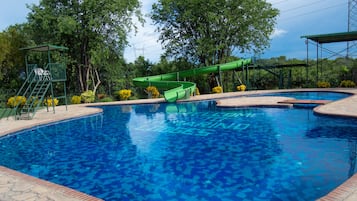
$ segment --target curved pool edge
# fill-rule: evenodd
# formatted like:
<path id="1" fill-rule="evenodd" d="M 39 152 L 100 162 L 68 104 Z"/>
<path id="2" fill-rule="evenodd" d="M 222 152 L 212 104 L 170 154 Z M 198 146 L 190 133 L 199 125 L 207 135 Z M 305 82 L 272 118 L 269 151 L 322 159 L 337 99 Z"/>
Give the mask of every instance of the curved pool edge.
<path id="1" fill-rule="evenodd" d="M 4 119 L 0 119 L 0 137 L 6 135 L 31 128 L 37 126 L 75 118 L 98 114 L 102 112 L 102 109 L 94 106 L 115 105 L 150 104 L 163 103 L 165 99 L 144 99 L 146 100 L 123 101 L 117 102 L 88 104 L 70 105 L 68 107 L 68 111 L 66 111 L 65 106 L 60 106 L 56 107 L 56 113 L 47 112 L 46 109 L 38 111 L 38 112 L 33 120 L 19 120 L 15 121 L 10 118 L 8 120 Z M 316 91 L 337 92 L 353 94 L 353 96 L 349 97 L 314 108 L 315 113 L 329 115 L 351 117 L 357 117 L 357 89 L 345 89 L 339 88 L 337 89 L 300 89 L 278 90 L 246 91 L 248 92 L 234 92 L 219 94 L 212 94 L 195 96 L 182 102 L 225 98 L 230 97 L 240 97 L 255 94 L 259 94 L 279 92 L 308 91 Z M 47 185 L 48 182 L 40 179 L 28 177 L 21 173 L 10 176 L 6 175 L 1 169 L 7 169 L 1 166 L 0 167 L 0 177 L 3 178 L 9 179 L 9 181 L 22 181 L 18 182 L 8 183 L 16 192 L 10 190 L 5 192 L 0 192 L 0 200 L 14 193 L 19 193 L 19 189 L 24 191 L 22 195 L 26 196 L 30 193 L 48 194 L 53 195 L 57 193 L 58 189 L 58 185 Z M 357 197 L 357 173 L 355 175 L 340 186 L 346 192 L 341 196 L 339 192 L 341 191 L 339 187 L 332 191 L 327 195 L 319 199 L 322 200 L 344 200 L 351 201 Z M 84 200 L 88 201 L 101 200 L 96 198 L 81 197 L 81 193 L 71 189 L 67 192 L 63 192 L 60 196 L 60 198 L 50 197 L 54 200 L 73 200 L 73 195 L 80 195 L 74 200 L 84 201 Z M 24 187 L 33 185 L 34 179 L 40 186 L 40 192 L 29 191 L 23 188 Z M 256 104 L 251 106 L 264 106 L 263 104 Z M 3 187 L 7 185 L 0 182 Z M 9 169 L 8 171 L 14 171 Z"/>
<path id="2" fill-rule="evenodd" d="M 95 197 L 72 189 L 65 186 L 60 185 L 40 179 L 5 167 L 0 165 L 0 177 L 1 179 L 0 186 L 2 190 L 0 194 L 0 200 L 14 201 L 17 200 L 50 200 L 61 201 L 65 200 L 76 201 L 105 201 Z"/>
<path id="3" fill-rule="evenodd" d="M 106 102 L 96 103 L 78 104 L 68 105 L 66 111 L 66 106 L 57 106 L 54 114 L 51 107 L 49 113 L 45 108 L 38 111 L 32 120 L 15 120 L 11 117 L 7 119 L 6 118 L 0 119 L 0 137 L 25 130 L 30 129 L 37 126 L 45 125 L 62 121 L 89 116 L 101 113 L 104 111 L 100 108 L 95 106 L 116 105 L 124 105 L 143 104 L 162 103 L 166 101 L 162 98 L 157 99 L 148 99 L 134 100 L 124 101 Z"/>
<path id="4" fill-rule="evenodd" d="M 285 104 L 279 103 L 279 102 L 287 100 L 294 100 L 294 98 L 285 97 L 279 96 L 272 96 L 270 97 L 244 97 L 230 98 L 226 99 L 216 100 L 217 107 L 226 108 L 231 108 L 252 107 L 292 107 L 292 104 Z"/>
<path id="5" fill-rule="evenodd" d="M 316 114 L 332 116 L 347 117 L 353 118 L 357 118 L 357 93 L 355 93 L 349 97 L 340 100 L 334 101 L 325 105 L 321 105 L 317 107 L 316 106 L 313 110 Z"/>
<path id="6" fill-rule="evenodd" d="M 97 114 L 102 112 L 102 108 L 88 107 L 84 104 L 78 105 L 69 105 L 67 111 L 65 106 L 60 106 L 56 107 L 56 111 L 55 115 L 52 111 L 47 112 L 46 108 L 38 111 L 32 120 L 14 120 L 13 118 L 5 119 L 7 118 L 0 119 L 0 126 L 1 128 L 0 133 L 0 137 L 1 137 L 32 128 L 38 126 L 54 123 L 66 120 L 74 119 Z"/>

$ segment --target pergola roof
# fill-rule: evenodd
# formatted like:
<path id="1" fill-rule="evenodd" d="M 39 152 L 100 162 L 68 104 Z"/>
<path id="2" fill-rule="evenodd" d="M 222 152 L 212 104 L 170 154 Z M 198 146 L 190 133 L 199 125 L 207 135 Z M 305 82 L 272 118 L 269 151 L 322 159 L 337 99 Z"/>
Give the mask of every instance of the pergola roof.
<path id="1" fill-rule="evenodd" d="M 304 38 L 309 39 L 321 44 L 324 43 L 343 42 L 352 41 L 357 40 L 357 31 L 353 31 L 351 32 L 345 32 L 335 33 L 325 34 L 313 35 L 301 36 L 301 38 Z"/>
<path id="2" fill-rule="evenodd" d="M 48 51 L 54 51 L 52 50 L 63 51 L 68 50 L 68 48 L 66 47 L 53 45 L 47 44 L 42 45 L 34 46 L 22 48 L 19 50 L 35 51 L 41 52 Z"/>

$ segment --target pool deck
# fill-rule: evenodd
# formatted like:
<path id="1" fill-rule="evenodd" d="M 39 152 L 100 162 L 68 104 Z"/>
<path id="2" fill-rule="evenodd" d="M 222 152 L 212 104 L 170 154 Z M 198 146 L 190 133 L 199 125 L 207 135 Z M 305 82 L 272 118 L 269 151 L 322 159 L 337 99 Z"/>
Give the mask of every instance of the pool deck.
<path id="1" fill-rule="evenodd" d="M 222 107 L 240 107 L 261 106 L 284 107 L 291 107 L 292 103 L 279 103 L 279 102 L 295 99 L 284 97 L 244 97 L 250 95 L 277 92 L 302 91 L 331 91 L 352 93 L 356 95 L 340 100 L 324 104 L 314 108 L 314 112 L 321 114 L 339 116 L 345 116 L 357 118 L 357 88 L 349 89 L 338 88 L 336 89 L 305 89 L 283 90 L 272 90 L 239 92 L 234 92 L 219 94 L 200 95 L 192 97 L 188 100 L 180 101 L 181 102 L 217 99 L 217 106 Z M 99 201 L 102 200 L 69 188 L 46 181 L 0 166 L 0 201 L 65 201 Z M 4 136 L 12 133 L 41 125 L 69 119 L 101 113 L 101 109 L 89 106 L 128 104 L 142 104 L 159 103 L 164 102 L 164 99 L 146 99 L 144 100 L 122 101 L 118 102 L 69 105 L 68 110 L 63 106 L 56 107 L 56 113 L 48 112 L 44 109 L 37 112 L 35 116 L 32 120 L 13 120 L 12 118 L 0 120 L 0 136 Z M 357 174 L 356 174 L 337 188 L 325 196 L 319 199 L 321 201 L 353 201 L 357 200 Z"/>

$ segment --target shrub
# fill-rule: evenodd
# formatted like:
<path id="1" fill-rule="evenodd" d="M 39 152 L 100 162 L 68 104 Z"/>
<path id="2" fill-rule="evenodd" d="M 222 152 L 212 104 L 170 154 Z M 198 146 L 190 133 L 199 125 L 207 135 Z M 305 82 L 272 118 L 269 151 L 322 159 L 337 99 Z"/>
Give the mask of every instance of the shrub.
<path id="1" fill-rule="evenodd" d="M 198 87 L 196 87 L 195 92 L 196 95 L 200 95 L 200 92 Z"/>
<path id="2" fill-rule="evenodd" d="M 342 82 L 341 80 L 340 87 L 345 87 L 352 88 L 356 86 L 356 85 L 353 81 L 349 80 L 343 80 Z"/>
<path id="3" fill-rule="evenodd" d="M 74 95 L 73 97 L 72 95 L 71 102 L 73 104 L 80 104 L 81 102 L 81 96 L 78 96 Z"/>
<path id="4" fill-rule="evenodd" d="M 90 90 L 83 92 L 81 95 L 81 101 L 85 103 L 90 103 L 94 102 L 95 98 L 95 95 L 93 91 L 91 90 Z"/>
<path id="5" fill-rule="evenodd" d="M 214 93 L 222 93 L 223 91 L 223 90 L 221 86 L 217 86 L 213 88 L 212 91 Z"/>
<path id="6" fill-rule="evenodd" d="M 245 91 L 246 89 L 246 85 L 242 84 L 238 86 L 237 85 L 237 90 L 240 91 Z"/>
<path id="7" fill-rule="evenodd" d="M 39 101 L 38 97 L 33 96 L 31 97 L 29 102 L 31 103 L 29 104 L 32 104 L 36 106 L 39 102 Z"/>
<path id="8" fill-rule="evenodd" d="M 99 100 L 101 102 L 113 102 L 114 101 L 112 97 L 106 97 Z"/>
<path id="9" fill-rule="evenodd" d="M 48 99 L 44 100 L 44 105 L 49 106 L 53 106 L 52 103 L 54 103 L 54 106 L 57 106 L 59 102 L 60 101 L 56 98 L 52 99 L 54 98 L 46 98 Z"/>
<path id="10" fill-rule="evenodd" d="M 320 88 L 327 88 L 331 87 L 330 83 L 325 81 L 321 81 L 317 82 L 317 87 Z"/>
<path id="11" fill-rule="evenodd" d="M 106 94 L 100 93 L 102 94 L 97 94 L 97 97 L 99 100 L 105 98 L 106 96 Z"/>
<path id="12" fill-rule="evenodd" d="M 26 97 L 22 96 L 12 96 L 14 97 L 10 97 L 7 102 L 7 106 L 11 108 L 14 108 L 18 106 L 20 107 L 24 106 L 24 105 L 26 102 Z"/>
<path id="13" fill-rule="evenodd" d="M 146 93 L 148 93 L 151 99 L 152 98 L 158 98 L 160 96 L 160 92 L 158 90 L 155 86 L 148 86 L 146 89 Z"/>
<path id="14" fill-rule="evenodd" d="M 118 92 L 120 100 L 127 100 L 131 97 L 131 93 L 132 91 L 128 89 L 123 89 Z"/>

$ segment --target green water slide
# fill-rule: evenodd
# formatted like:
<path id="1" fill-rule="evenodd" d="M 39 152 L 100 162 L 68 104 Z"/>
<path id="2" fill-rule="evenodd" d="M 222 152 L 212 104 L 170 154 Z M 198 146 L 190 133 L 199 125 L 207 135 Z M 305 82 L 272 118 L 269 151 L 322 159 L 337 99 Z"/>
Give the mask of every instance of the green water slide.
<path id="1" fill-rule="evenodd" d="M 159 75 L 143 77 L 139 77 L 132 80 L 135 86 L 142 87 L 154 86 L 158 88 L 166 90 L 164 93 L 164 96 L 167 102 L 175 102 L 175 101 L 183 98 L 188 97 L 195 91 L 196 85 L 195 83 L 186 81 L 177 81 L 183 79 L 197 75 L 213 73 L 216 73 L 220 71 L 224 71 L 233 70 L 237 68 L 240 68 L 251 63 L 251 59 L 241 59 L 236 61 L 223 64 L 192 69 L 171 73 Z"/>

